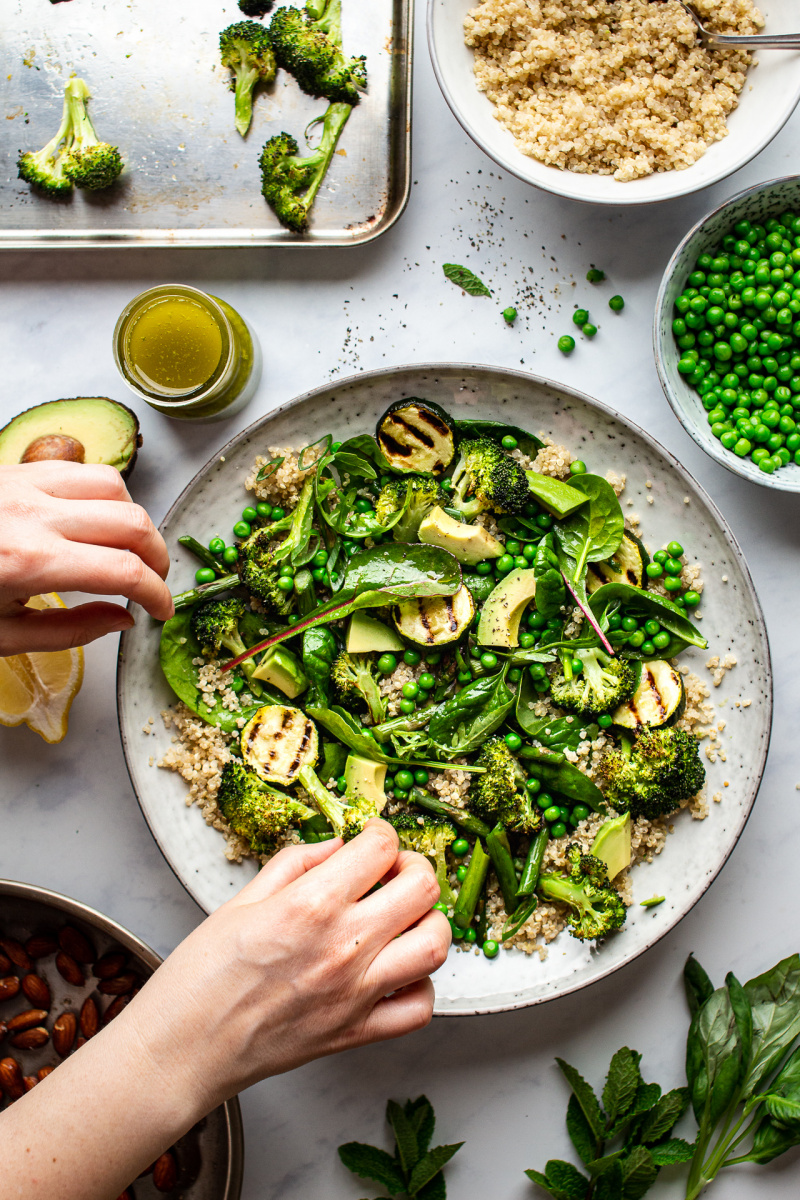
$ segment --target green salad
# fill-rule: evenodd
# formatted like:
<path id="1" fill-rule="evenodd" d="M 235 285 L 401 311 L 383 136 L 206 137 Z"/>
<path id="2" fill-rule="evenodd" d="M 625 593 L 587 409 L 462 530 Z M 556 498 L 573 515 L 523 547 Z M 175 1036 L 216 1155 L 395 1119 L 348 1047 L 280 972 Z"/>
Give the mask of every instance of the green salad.
<path id="1" fill-rule="evenodd" d="M 201 794 L 207 819 L 236 840 L 240 852 L 266 858 L 289 841 L 352 837 L 379 814 L 393 823 L 402 845 L 431 857 L 455 939 L 493 956 L 544 912 L 582 941 L 602 938 L 623 926 L 627 909 L 621 882 L 631 861 L 631 838 L 698 795 L 706 778 L 686 706 L 686 682 L 673 660 L 687 647 L 708 645 L 690 617 L 700 598 L 680 544 L 674 541 L 651 555 L 624 519 L 618 496 L 608 479 L 518 427 L 491 421 L 457 419 L 426 399 L 405 398 L 387 408 L 375 430 L 336 442 L 330 434 L 296 454 L 287 450 L 259 463 L 249 483 L 256 497 L 234 527 L 235 541 L 179 539 L 200 561 L 194 588 L 175 597 L 176 615 L 162 628 L 161 667 L 193 732 L 193 763 L 182 773 Z M 277 480 L 292 501 L 275 505 Z"/>

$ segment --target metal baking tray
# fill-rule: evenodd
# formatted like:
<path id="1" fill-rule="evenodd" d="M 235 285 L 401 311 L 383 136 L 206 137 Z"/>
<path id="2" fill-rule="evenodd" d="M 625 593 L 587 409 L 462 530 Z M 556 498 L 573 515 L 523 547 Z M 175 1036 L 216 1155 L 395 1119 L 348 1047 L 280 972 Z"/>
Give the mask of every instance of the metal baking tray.
<path id="1" fill-rule="evenodd" d="M 243 17 L 235 1 L 128 0 L 126 4 L 85 0 L 49 4 L 41 0 L 0 0 L 1 93 L 3 120 L 0 178 L 0 248 L 100 247 L 339 246 L 359 244 L 377 237 L 398 219 L 407 201 L 410 183 L 411 89 L 413 0 L 343 0 L 344 45 L 347 51 L 366 54 L 369 86 L 350 118 L 314 207 L 310 231 L 301 238 L 282 228 L 261 196 L 258 158 L 265 139 L 282 130 L 292 133 L 302 148 L 307 124 L 325 111 L 326 101 L 305 96 L 286 72 L 257 95 L 251 127 L 245 140 L 235 131 L 228 72 L 219 64 L 218 37 L 221 28 Z M 128 168 L 111 190 L 94 194 L 77 192 L 64 201 L 46 200 L 16 177 L 19 151 L 40 148 L 55 134 L 60 118 L 64 82 L 74 73 L 85 79 L 92 93 L 90 112 L 100 137 L 119 146 Z"/>

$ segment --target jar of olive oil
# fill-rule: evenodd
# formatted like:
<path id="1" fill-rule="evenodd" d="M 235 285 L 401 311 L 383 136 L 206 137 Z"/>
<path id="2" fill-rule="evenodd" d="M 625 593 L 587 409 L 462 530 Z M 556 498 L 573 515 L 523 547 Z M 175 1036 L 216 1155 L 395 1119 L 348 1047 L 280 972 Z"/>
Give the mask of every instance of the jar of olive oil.
<path id="1" fill-rule="evenodd" d="M 252 398 L 260 378 L 262 362 L 258 339 L 243 318 L 226 302 L 194 288 L 173 283 L 143 291 L 128 304 L 118 320 L 114 334 L 115 362 L 129 388 L 160 412 L 179 419 L 205 421 L 226 418 L 240 410 Z"/>

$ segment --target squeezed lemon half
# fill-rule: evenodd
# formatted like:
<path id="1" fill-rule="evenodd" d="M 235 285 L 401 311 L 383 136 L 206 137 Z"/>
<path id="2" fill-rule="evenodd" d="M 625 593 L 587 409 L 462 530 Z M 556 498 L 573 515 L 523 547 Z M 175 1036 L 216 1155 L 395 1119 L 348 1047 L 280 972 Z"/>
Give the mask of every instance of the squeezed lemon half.
<path id="1" fill-rule="evenodd" d="M 61 651 L 24 653 L 0 658 L 0 724 L 11 727 L 24 723 L 49 743 L 59 743 L 67 733 L 70 707 L 81 686 L 84 670 L 84 650 L 79 647 Z M 29 598 L 28 605 L 33 608 L 67 607 L 55 592 Z"/>

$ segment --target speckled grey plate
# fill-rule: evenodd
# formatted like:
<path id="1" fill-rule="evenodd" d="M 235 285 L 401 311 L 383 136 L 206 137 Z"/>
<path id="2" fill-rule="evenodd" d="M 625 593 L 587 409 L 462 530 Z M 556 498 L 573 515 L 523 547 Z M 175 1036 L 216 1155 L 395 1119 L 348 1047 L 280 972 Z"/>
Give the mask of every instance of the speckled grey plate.
<path id="1" fill-rule="evenodd" d="M 729 470 L 759 485 L 789 492 L 800 492 L 800 465 L 792 463 L 770 475 L 763 472 L 749 459 L 740 459 L 732 451 L 726 450 L 712 433 L 699 395 L 678 372 L 677 365 L 681 354 L 672 331 L 675 299 L 683 290 L 699 256 L 718 245 L 741 219 L 761 223 L 790 209 L 800 210 L 800 176 L 789 176 L 756 185 L 739 193 L 702 218 L 686 235 L 672 256 L 662 279 L 656 304 L 654 326 L 654 350 L 657 369 L 664 392 L 675 414 L 690 435 L 705 452 Z"/>
<path id="2" fill-rule="evenodd" d="M 172 589 L 190 586 L 196 563 L 177 545 L 177 535 L 190 532 L 202 541 L 234 524 L 244 503 L 243 481 L 255 456 L 271 444 L 303 446 L 330 431 L 336 439 L 372 429 L 387 404 L 408 395 L 427 397 L 456 415 L 498 418 L 555 437 L 600 474 L 611 468 L 626 475 L 625 512 L 640 512 L 645 540 L 655 548 L 676 536 L 703 566 L 706 585 L 702 625 L 710 644 L 708 651 L 691 650 L 681 658 L 712 684 L 704 663 L 712 655 L 736 654 L 739 664 L 712 693 L 720 715 L 727 723 L 720 739 L 727 760 L 708 765 L 708 791 L 724 795 L 702 823 L 681 815 L 663 856 L 633 872 L 635 899 L 665 893 L 667 901 L 652 911 L 633 906 L 624 932 L 596 950 L 564 934 L 551 945 L 546 961 L 507 951 L 493 961 L 454 951 L 436 977 L 438 1014 L 463 1015 L 523 1007 L 577 990 L 630 962 L 672 928 L 693 906 L 719 872 L 741 834 L 757 792 L 768 747 L 772 708 L 772 685 L 768 643 L 760 607 L 742 555 L 721 514 L 681 465 L 648 435 L 604 405 L 566 387 L 521 372 L 481 366 L 421 365 L 362 374 L 301 396 L 236 436 L 202 469 L 169 511 L 161 528 L 173 555 Z M 183 804 L 186 787 L 180 778 L 155 766 L 171 742 L 157 714 L 173 700 L 158 666 L 159 627 L 136 608 L 137 625 L 122 637 L 118 678 L 119 721 L 129 772 L 144 814 L 165 857 L 192 896 L 209 912 L 236 893 L 255 872 L 254 864 L 233 865 L 225 859 L 222 835 L 205 825 L 199 811 Z M 154 716 L 153 733 L 144 736 L 142 726 Z M 738 698 L 750 701 L 748 708 L 734 706 Z"/>
<path id="3" fill-rule="evenodd" d="M 54 931 L 69 923 L 88 937 L 100 956 L 112 950 L 127 950 L 132 967 L 146 980 L 162 962 L 158 955 L 136 936 L 109 918 L 79 901 L 33 885 L 0 879 L 0 932 L 24 942 L 31 936 Z M 234 1098 L 211 1112 L 176 1143 L 175 1150 L 179 1173 L 176 1193 L 184 1200 L 239 1200 L 242 1184 L 244 1154 L 241 1115 L 238 1099 Z M 49 983 L 53 998 L 53 1015 L 68 1009 L 77 1013 L 84 1000 L 92 994 L 103 1011 L 108 998 L 97 995 L 95 979 L 89 974 L 85 987 L 79 988 L 67 984 L 55 969 L 54 957 L 36 960 L 35 971 Z M 44 1048 L 33 1051 L 7 1050 L 20 1060 L 25 1074 L 30 1074 L 47 1065 L 57 1065 L 58 1059 L 49 1042 Z M 149 1176 L 136 1181 L 133 1188 L 136 1200 L 150 1200 L 160 1195 Z M 5 1019 L 30 1007 L 21 992 L 14 1000 L 4 1002 L 3 1015 Z"/>

